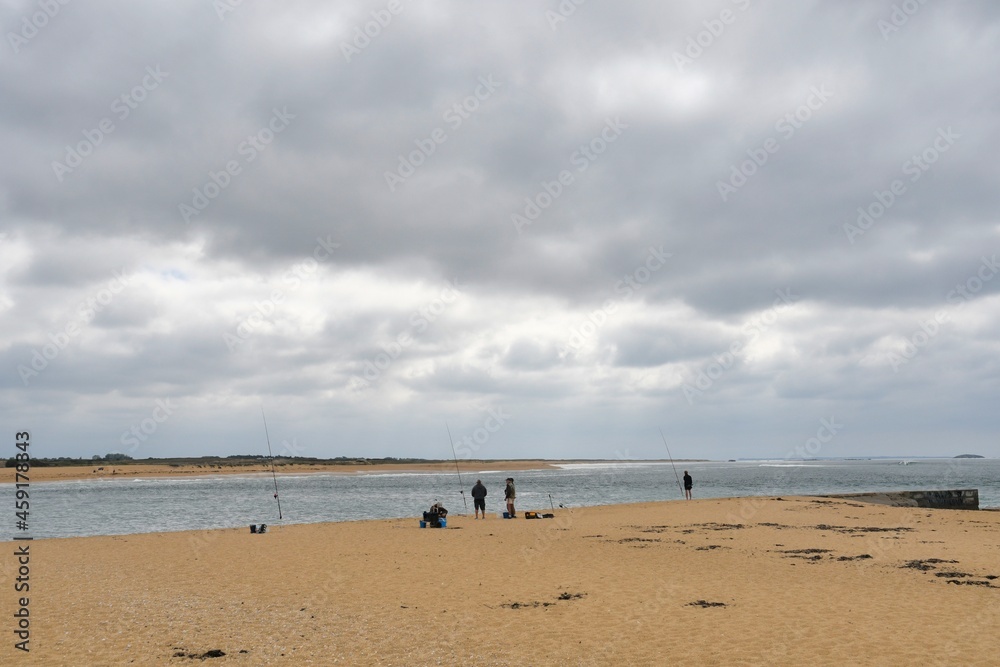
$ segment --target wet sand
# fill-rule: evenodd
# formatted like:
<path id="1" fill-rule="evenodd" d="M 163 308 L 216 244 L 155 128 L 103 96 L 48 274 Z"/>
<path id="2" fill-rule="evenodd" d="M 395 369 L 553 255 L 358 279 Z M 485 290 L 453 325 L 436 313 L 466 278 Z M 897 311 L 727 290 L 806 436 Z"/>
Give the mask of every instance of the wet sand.
<path id="1" fill-rule="evenodd" d="M 5 619 L 0 661 L 3 665 L 519 665 L 995 665 L 1000 644 L 1000 513 L 889 507 L 818 498 L 696 500 L 560 510 L 554 519 L 532 520 L 449 516 L 447 529 L 420 529 L 413 519 L 279 526 L 260 536 L 238 529 L 107 537 L 38 540 L 31 543 L 31 654 L 14 651 L 14 544 L 7 543 L 0 566 L 0 618 Z"/>

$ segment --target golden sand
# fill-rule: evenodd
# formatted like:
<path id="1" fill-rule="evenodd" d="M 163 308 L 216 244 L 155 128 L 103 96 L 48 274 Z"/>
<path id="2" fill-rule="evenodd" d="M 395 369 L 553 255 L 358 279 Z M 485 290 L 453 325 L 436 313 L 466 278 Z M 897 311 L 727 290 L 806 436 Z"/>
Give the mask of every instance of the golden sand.
<path id="1" fill-rule="evenodd" d="M 897 508 L 818 498 L 755 499 L 681 501 L 561 510 L 553 520 L 480 520 L 452 514 L 445 529 L 419 529 L 417 519 L 274 526 L 266 535 L 252 535 L 247 528 L 129 536 L 38 540 L 31 543 L 31 654 L 13 650 L 13 543 L 5 543 L 0 566 L 0 618 L 4 618 L 0 665 L 521 665 L 997 665 L 1000 643 L 1000 512 Z M 223 657 L 196 659 L 216 649 Z"/>

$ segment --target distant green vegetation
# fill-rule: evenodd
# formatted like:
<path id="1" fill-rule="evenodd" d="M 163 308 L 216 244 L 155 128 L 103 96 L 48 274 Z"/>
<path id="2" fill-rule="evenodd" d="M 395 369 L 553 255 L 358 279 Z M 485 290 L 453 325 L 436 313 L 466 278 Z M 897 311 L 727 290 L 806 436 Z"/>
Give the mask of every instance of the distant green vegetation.
<path id="1" fill-rule="evenodd" d="M 269 461 L 266 455 L 253 454 L 245 455 L 159 458 L 134 459 L 128 455 L 117 453 L 109 453 L 104 456 L 95 455 L 89 459 L 64 457 L 52 458 L 31 458 L 31 465 L 37 467 L 76 466 L 89 466 L 111 464 L 118 466 L 138 465 L 203 466 L 243 466 L 260 465 Z M 446 463 L 446 460 L 389 457 L 377 458 L 336 457 L 337 458 L 287 457 L 274 457 L 275 466 L 303 464 L 338 465 L 410 464 L 423 463 Z M 16 458 L 12 457 L 6 460 L 5 467 L 14 467 L 18 464 Z"/>

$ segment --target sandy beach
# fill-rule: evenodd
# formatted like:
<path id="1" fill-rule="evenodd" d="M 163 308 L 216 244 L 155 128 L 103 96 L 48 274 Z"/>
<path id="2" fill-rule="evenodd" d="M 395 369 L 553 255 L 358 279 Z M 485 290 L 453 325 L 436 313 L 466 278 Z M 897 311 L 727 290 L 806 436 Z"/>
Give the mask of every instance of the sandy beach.
<path id="1" fill-rule="evenodd" d="M 449 516 L 447 529 L 420 529 L 414 519 L 279 526 L 260 536 L 243 529 L 104 537 L 37 540 L 30 543 L 30 655 L 13 648 L 15 543 L 8 543 L 0 560 L 0 617 L 6 619 L 0 661 L 5 665 L 227 665 L 709 665 L 995 665 L 1000 645 L 1000 512 L 898 508 L 819 498 L 701 500 L 558 510 L 554 519 L 530 520 Z"/>

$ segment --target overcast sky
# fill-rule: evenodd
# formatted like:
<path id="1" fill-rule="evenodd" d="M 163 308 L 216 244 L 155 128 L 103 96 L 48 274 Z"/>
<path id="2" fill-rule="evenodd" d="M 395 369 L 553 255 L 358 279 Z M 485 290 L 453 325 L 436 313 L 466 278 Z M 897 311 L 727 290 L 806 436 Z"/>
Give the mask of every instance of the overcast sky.
<path id="1" fill-rule="evenodd" d="M 997 149 L 1000 144 L 1000 6 L 996 2 L 739 0 L 704 2 L 247 2 L 211 0 L 144 3 L 4 0 L 0 68 L 0 337 L 2 421 L 12 456 L 14 431 L 31 430 L 34 456 L 87 456 L 117 451 L 137 458 L 267 453 L 262 406 L 275 455 L 451 458 L 450 430 L 459 458 L 664 458 L 662 430 L 674 458 L 1000 454 L 1000 233 Z"/>

